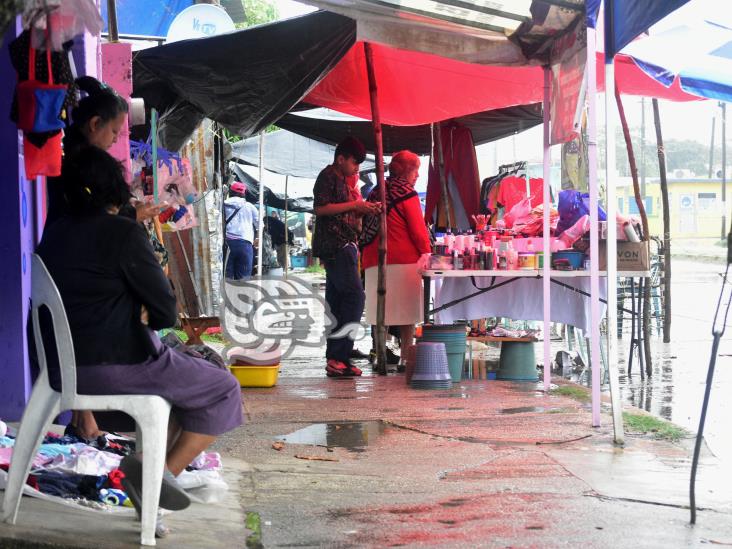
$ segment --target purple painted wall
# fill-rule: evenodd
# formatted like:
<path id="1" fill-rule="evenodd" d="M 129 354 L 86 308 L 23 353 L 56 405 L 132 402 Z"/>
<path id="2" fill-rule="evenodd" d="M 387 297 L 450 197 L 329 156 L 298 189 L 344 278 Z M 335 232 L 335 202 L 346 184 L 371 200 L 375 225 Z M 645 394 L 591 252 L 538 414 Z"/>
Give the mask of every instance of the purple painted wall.
<path id="1" fill-rule="evenodd" d="M 10 121 L 7 115 L 0 117 L 0 159 L 2 188 L 6 191 L 0 203 L 0 293 L 0 394 L 0 418 L 18 421 L 25 406 L 31 387 L 28 364 L 25 328 L 28 316 L 30 299 L 30 260 L 36 237 L 35 213 L 37 201 L 38 182 L 25 180 L 22 141 L 15 125 Z M 11 104 L 16 77 L 5 48 L 0 57 L 0 101 L 3 109 L 8 109 Z M 16 29 L 11 29 L 6 37 L 6 43 L 16 36 Z"/>
<path id="2" fill-rule="evenodd" d="M 16 82 L 16 74 L 10 62 L 6 46 L 21 30 L 19 25 L 7 33 L 0 55 L 0 107 L 5 114 L 0 115 L 0 186 L 5 192 L 0 202 L 0 419 L 11 421 L 20 419 L 31 390 L 26 329 L 29 313 L 31 289 L 30 269 L 31 255 L 42 234 L 45 208 L 45 179 L 29 180 L 25 179 L 22 136 L 7 115 L 11 103 Z M 100 57 L 99 41 L 87 33 L 82 39 L 77 36 L 73 53 L 78 75 L 89 74 L 96 76 Z"/>

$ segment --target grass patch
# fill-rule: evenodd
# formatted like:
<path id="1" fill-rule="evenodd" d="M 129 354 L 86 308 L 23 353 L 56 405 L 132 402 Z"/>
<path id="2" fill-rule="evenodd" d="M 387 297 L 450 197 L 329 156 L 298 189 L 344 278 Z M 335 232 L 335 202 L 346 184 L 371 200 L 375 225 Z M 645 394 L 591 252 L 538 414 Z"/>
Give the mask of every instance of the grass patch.
<path id="1" fill-rule="evenodd" d="M 245 527 L 252 532 L 246 538 L 246 547 L 249 549 L 258 549 L 263 548 L 261 528 L 261 520 L 259 514 L 254 512 L 246 512 Z"/>
<path id="2" fill-rule="evenodd" d="M 570 385 L 562 385 L 551 391 L 551 393 L 556 395 L 565 396 L 572 398 L 581 402 L 588 402 L 591 400 L 591 396 L 588 390 L 581 387 Z"/>
<path id="3" fill-rule="evenodd" d="M 668 441 L 675 442 L 688 435 L 688 431 L 669 422 L 650 415 L 642 414 L 636 414 L 629 412 L 623 412 L 624 427 L 631 432 L 645 434 L 652 434 L 654 438 Z"/>
<path id="4" fill-rule="evenodd" d="M 226 342 L 223 333 L 216 333 L 214 334 L 202 334 L 201 339 L 204 342 L 223 344 Z M 188 337 L 184 330 L 177 329 L 173 330 L 180 340 L 186 343 L 188 339 Z"/>
<path id="5" fill-rule="evenodd" d="M 319 264 L 313 264 L 307 267 L 306 266 L 305 273 L 321 274 L 325 275 L 325 270 L 323 266 Z"/>

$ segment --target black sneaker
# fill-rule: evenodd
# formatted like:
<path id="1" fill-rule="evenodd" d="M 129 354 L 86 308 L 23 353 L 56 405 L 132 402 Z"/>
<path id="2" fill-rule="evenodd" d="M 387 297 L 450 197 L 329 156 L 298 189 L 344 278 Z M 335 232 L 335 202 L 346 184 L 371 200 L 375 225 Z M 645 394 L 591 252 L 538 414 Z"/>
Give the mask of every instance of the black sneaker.
<path id="1" fill-rule="evenodd" d="M 370 354 L 366 354 L 355 348 L 351 351 L 350 358 L 350 359 L 357 360 L 363 360 L 370 359 Z"/>
<path id="2" fill-rule="evenodd" d="M 400 362 L 400 356 L 395 353 L 387 347 L 386 352 L 387 365 L 398 365 Z M 377 359 L 376 354 L 373 349 L 369 354 L 369 361 L 375 369 L 377 364 Z"/>

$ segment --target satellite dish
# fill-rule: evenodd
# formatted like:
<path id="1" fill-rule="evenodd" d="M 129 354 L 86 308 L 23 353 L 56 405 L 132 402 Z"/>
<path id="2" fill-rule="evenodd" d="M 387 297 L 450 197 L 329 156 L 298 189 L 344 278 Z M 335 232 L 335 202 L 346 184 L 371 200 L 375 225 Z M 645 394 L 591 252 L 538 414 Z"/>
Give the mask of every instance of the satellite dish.
<path id="1" fill-rule="evenodd" d="M 210 4 L 195 4 L 181 11 L 172 22 L 167 33 L 166 44 L 186 39 L 203 38 L 230 32 L 236 30 L 233 20 L 223 8 Z"/>

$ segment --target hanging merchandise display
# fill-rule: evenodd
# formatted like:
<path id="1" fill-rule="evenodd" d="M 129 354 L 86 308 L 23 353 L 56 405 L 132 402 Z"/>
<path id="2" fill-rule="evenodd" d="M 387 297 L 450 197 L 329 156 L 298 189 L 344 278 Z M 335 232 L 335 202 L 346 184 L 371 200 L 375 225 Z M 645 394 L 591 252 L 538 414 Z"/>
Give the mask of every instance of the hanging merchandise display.
<path id="1" fill-rule="evenodd" d="M 29 75 L 27 80 L 22 81 L 17 84 L 16 91 L 18 106 L 18 128 L 26 132 L 38 133 L 56 131 L 64 128 L 64 122 L 61 118 L 62 110 L 66 97 L 68 86 L 64 84 L 53 84 L 53 72 L 51 66 L 51 50 L 46 48 L 46 58 L 48 73 L 48 83 L 36 80 L 36 49 L 30 46 L 29 51 Z"/>
<path id="2" fill-rule="evenodd" d="M 150 143 L 131 141 L 132 172 L 134 177 L 131 190 L 138 200 L 165 204 L 169 206 L 160 213 L 158 218 L 164 231 L 178 231 L 192 228 L 198 225 L 193 206 L 199 199 L 198 193 L 192 182 L 190 164 L 188 159 L 181 158 L 178 154 L 158 148 L 157 153 L 158 175 L 158 183 L 156 189 L 153 180 L 153 152 Z"/>
<path id="3" fill-rule="evenodd" d="M 25 4 L 22 20 L 25 29 L 30 30 L 32 47 L 39 49 L 45 48 L 47 43 L 52 51 L 62 51 L 64 43 L 87 31 L 94 36 L 99 35 L 102 30 L 104 23 L 93 0 L 27 0 Z"/>
<path id="4" fill-rule="evenodd" d="M 24 131 L 24 160 L 26 177 L 31 178 L 39 176 L 60 176 L 62 151 L 62 133 L 68 113 L 74 102 L 76 88 L 70 67 L 67 52 L 53 52 L 48 49 L 38 50 L 32 47 L 29 31 L 25 31 L 9 44 L 11 61 L 18 74 L 18 82 L 14 99 L 11 108 L 10 118 Z"/>

